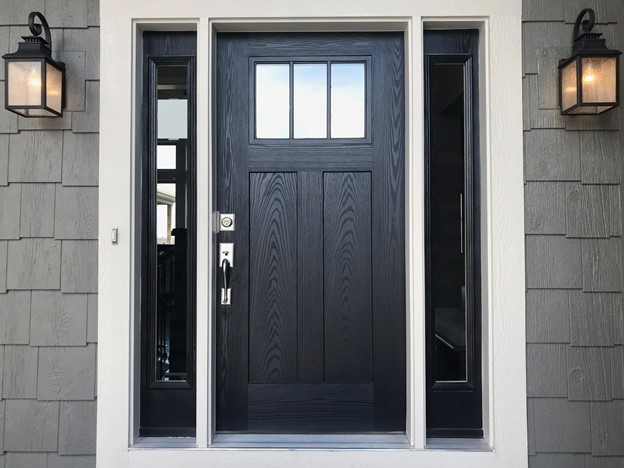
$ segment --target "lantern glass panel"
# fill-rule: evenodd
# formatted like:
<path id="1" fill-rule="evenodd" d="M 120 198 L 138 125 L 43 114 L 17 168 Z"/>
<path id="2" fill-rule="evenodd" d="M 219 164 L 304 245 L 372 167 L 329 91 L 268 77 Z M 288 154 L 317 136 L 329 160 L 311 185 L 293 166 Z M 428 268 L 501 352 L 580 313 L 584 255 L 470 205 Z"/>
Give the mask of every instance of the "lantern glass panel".
<path id="1" fill-rule="evenodd" d="M 54 111 L 60 113 L 62 110 L 62 86 L 63 84 L 62 71 L 48 63 L 46 66 L 46 105 Z"/>
<path id="2" fill-rule="evenodd" d="M 9 61 L 7 70 L 8 74 L 8 106 L 40 106 L 42 97 L 42 61 Z"/>
<path id="3" fill-rule="evenodd" d="M 28 109 L 18 110 L 19 113 L 24 116 L 29 117 L 52 117 L 56 115 L 52 113 L 45 109 L 41 108 L 37 109 Z"/>
<path id="4" fill-rule="evenodd" d="M 577 61 L 573 60 L 561 70 L 561 105 L 563 112 L 578 104 L 577 99 L 577 73 L 576 69 Z"/>
<path id="5" fill-rule="evenodd" d="M 617 97 L 616 93 L 617 89 L 616 77 L 617 69 L 617 61 L 616 57 L 584 57 L 581 59 L 582 79 L 582 100 L 584 104 L 599 103 L 611 103 L 616 101 Z"/>

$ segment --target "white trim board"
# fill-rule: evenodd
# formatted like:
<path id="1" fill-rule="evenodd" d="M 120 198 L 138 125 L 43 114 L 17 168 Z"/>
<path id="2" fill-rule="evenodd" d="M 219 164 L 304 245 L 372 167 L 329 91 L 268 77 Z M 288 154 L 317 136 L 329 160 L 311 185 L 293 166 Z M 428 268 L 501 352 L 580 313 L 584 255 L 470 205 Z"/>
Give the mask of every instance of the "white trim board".
<path id="1" fill-rule="evenodd" d="M 524 250 L 520 0 L 477 0 L 468 3 L 455 0 L 438 0 L 435 5 L 405 1 L 372 3 L 352 0 L 337 3 L 323 0 L 312 5 L 274 0 L 268 3 L 283 6 L 284 18 L 276 18 L 274 8 L 259 9 L 257 2 L 201 2 L 194 0 L 139 2 L 101 0 L 101 56 L 100 171 L 99 316 L 97 466 L 101 468 L 183 465 L 188 466 L 306 466 L 321 463 L 329 467 L 356 464 L 443 467 L 526 467 L 528 463 L 526 409 L 524 306 Z M 242 26 L 256 30 L 404 30 L 406 42 L 406 126 L 407 374 L 407 432 L 410 448 L 365 450 L 249 448 L 241 449 L 210 447 L 213 436 L 214 335 L 211 287 L 215 282 L 212 255 L 214 239 L 211 215 L 213 208 L 212 133 L 200 129 L 213 129 L 213 73 L 216 30 L 240 30 Z M 194 448 L 128 448 L 135 442 L 137 422 L 136 313 L 138 303 L 135 296 L 136 222 L 134 206 L 137 192 L 135 166 L 137 142 L 137 59 L 140 52 L 139 29 L 196 29 L 198 33 L 198 167 L 197 201 L 198 229 L 198 264 L 197 329 L 197 434 Z M 424 259 L 424 144 L 422 28 L 451 25 L 481 27 L 481 138 L 483 221 L 483 301 L 484 429 L 489 451 L 430 449 L 425 438 Z M 108 243 L 111 228 L 119 228 L 119 245 Z M 333 14 L 346 6 L 351 16 Z M 354 11 L 362 11 L 362 17 L 352 17 Z"/>

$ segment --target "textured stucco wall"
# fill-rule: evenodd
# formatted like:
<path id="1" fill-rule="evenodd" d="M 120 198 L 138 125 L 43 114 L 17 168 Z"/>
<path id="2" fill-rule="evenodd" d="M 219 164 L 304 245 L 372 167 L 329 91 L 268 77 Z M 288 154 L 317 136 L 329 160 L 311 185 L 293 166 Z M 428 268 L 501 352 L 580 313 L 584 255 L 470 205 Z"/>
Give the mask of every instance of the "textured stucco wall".
<path id="1" fill-rule="evenodd" d="M 95 466 L 95 426 L 97 311 L 97 277 L 99 50 L 98 0 L 0 0 L 0 53 L 14 51 L 21 36 L 27 34 L 27 15 L 32 10 L 43 12 L 51 25 L 53 47 L 56 57 L 68 65 L 68 97 L 66 111 L 62 119 L 24 119 L 4 110 L 4 64 L 0 73 L 0 229 L 0 468 L 86 468 Z"/>
<path id="2" fill-rule="evenodd" d="M 624 49 L 624 3 L 620 0 L 523 0 L 523 53 L 524 93 L 527 310 L 527 369 L 530 466 L 544 468 L 624 468 L 624 318 L 622 310 L 622 132 L 623 113 L 621 108 L 599 117 L 561 117 L 558 108 L 557 62 L 570 54 L 574 19 L 583 7 L 594 7 L 599 24 L 595 29 L 604 32 L 609 47 Z"/>

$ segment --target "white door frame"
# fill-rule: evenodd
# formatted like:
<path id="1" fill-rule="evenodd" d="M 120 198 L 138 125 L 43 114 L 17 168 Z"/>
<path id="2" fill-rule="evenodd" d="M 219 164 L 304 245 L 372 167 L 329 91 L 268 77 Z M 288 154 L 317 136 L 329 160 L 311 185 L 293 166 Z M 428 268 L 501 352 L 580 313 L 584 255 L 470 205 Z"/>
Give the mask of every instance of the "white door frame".
<path id="1" fill-rule="evenodd" d="M 524 311 L 524 233 L 520 0 L 509 1 L 507 7 L 496 0 L 478 0 L 471 8 L 489 15 L 454 17 L 447 15 L 464 1 L 444 0 L 417 9 L 412 2 L 398 0 L 400 16 L 382 16 L 385 1 L 370 7 L 378 16 L 337 16 L 326 14 L 338 8 L 332 0 L 315 3 L 316 12 L 306 17 L 294 14 L 304 7 L 273 0 L 283 8 L 283 18 L 270 17 L 271 10 L 249 0 L 234 5 L 189 0 L 142 2 L 101 0 L 101 54 L 102 58 L 100 159 L 99 322 L 97 463 L 99 467 L 167 466 L 171 464 L 230 466 L 250 464 L 259 466 L 323 464 L 334 467 L 365 460 L 408 466 L 417 463 L 443 467 L 452 463 L 478 467 L 527 467 L 527 451 Z M 198 131 L 197 186 L 198 231 L 197 312 L 197 435 L 195 448 L 133 448 L 138 422 L 138 352 L 136 279 L 137 250 L 135 205 L 140 191 L 134 162 L 140 146 L 139 121 L 140 34 L 141 29 L 198 30 L 197 128 L 213 129 L 215 39 L 217 31 L 283 30 L 294 31 L 401 30 L 405 32 L 406 68 L 406 161 L 407 419 L 407 433 L 413 448 L 406 450 L 228 450 L 210 447 L 214 425 L 214 317 L 213 218 L 212 132 Z M 482 218 L 484 426 L 485 438 L 492 451 L 464 451 L 426 450 L 425 411 L 424 240 L 424 106 L 422 36 L 423 28 L 476 27 L 481 28 L 481 102 Z M 119 228 L 119 245 L 109 243 L 111 228 Z M 362 10 L 361 0 L 344 1 L 352 11 Z M 239 9 L 253 17 L 236 17 Z"/>

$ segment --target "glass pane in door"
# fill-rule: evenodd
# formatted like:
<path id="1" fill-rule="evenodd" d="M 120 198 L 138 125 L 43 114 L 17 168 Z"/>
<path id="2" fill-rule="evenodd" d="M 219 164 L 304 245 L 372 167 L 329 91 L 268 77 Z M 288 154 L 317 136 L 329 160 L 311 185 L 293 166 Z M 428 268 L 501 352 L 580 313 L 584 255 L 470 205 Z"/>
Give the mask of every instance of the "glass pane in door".
<path id="1" fill-rule="evenodd" d="M 290 137 L 290 64 L 257 64 L 255 71 L 255 112 L 256 138 L 262 139 L 267 138 L 285 139 Z"/>

